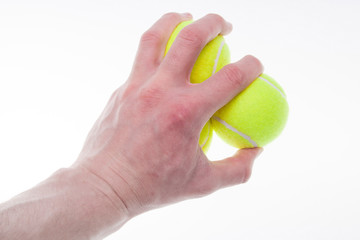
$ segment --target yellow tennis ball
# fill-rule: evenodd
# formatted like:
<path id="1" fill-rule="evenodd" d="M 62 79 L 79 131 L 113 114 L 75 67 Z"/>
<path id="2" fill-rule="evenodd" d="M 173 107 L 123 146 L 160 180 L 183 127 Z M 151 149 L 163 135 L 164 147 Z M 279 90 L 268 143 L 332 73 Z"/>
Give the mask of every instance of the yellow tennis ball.
<path id="1" fill-rule="evenodd" d="M 224 37 L 220 35 L 218 35 L 203 48 L 196 61 L 192 69 L 190 77 L 190 83 L 200 83 L 204 81 L 210 77 L 219 70 L 226 65 L 230 63 L 230 52 L 228 46 L 225 42 Z M 168 41 L 165 51 L 165 55 L 166 55 L 177 36 L 184 27 L 192 23 L 191 19 L 190 21 L 185 21 L 181 23 L 175 28 Z"/>
<path id="2" fill-rule="evenodd" d="M 289 108 L 284 91 L 280 85 L 272 78 L 266 74 L 262 74 L 245 89 L 226 105 L 216 112 L 210 120 L 216 133 L 219 137 L 229 144 L 237 148 L 243 148 L 262 147 L 278 137 L 284 128 L 288 117 Z"/>
<path id="3" fill-rule="evenodd" d="M 219 70 L 230 62 L 230 52 L 228 46 L 225 42 L 223 36 L 219 35 L 211 41 L 203 48 L 196 61 L 192 69 L 190 77 L 190 83 L 200 83 L 204 81 L 210 77 Z M 202 148 L 205 153 L 209 148 L 213 134 L 213 128 L 210 121 L 208 121 L 203 128 L 200 134 L 199 140 L 199 144 Z M 165 51 L 165 56 L 173 43 L 180 32 L 184 27 L 192 23 L 192 21 L 184 21 L 178 25 L 173 31 L 167 43 Z"/>
<path id="4" fill-rule="evenodd" d="M 209 120 L 205 125 L 202 130 L 200 134 L 199 143 L 200 147 L 202 148 L 205 153 L 207 152 L 210 146 L 213 134 L 213 128 Z"/>

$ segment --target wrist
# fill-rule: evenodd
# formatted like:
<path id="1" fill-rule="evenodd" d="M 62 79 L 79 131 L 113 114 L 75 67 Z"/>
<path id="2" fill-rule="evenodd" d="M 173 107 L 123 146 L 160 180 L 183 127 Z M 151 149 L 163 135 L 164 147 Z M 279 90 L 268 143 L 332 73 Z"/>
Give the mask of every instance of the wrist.
<path id="1" fill-rule="evenodd" d="M 131 218 L 127 207 L 119 198 L 110 186 L 98 176 L 84 168 L 80 167 L 70 167 L 72 168 L 63 169 L 58 172 L 58 178 L 62 178 L 62 180 L 67 179 L 64 184 L 69 184 L 73 186 L 72 193 L 78 195 L 78 198 L 82 198 L 77 200 L 83 208 L 84 222 L 89 220 L 85 218 L 91 218 L 93 223 L 94 222 L 98 223 L 91 228 L 98 228 L 96 235 L 100 234 L 103 237 L 117 230 Z"/>
<path id="2" fill-rule="evenodd" d="M 133 185 L 137 185 L 134 180 L 118 169 L 111 164 L 111 161 L 107 161 L 106 164 L 99 164 L 99 162 L 83 161 L 78 161 L 73 166 L 74 171 L 80 172 L 79 173 L 84 182 L 101 195 L 105 202 L 109 203 L 113 207 L 112 211 L 122 217 L 126 217 L 126 221 L 150 209 L 140 201 L 140 197 L 133 188 Z"/>
<path id="3" fill-rule="evenodd" d="M 73 214 L 76 215 L 72 217 L 74 221 L 72 224 L 70 219 L 70 224 L 79 225 L 78 227 L 83 231 L 82 235 L 92 239 L 101 239 L 116 231 L 130 219 L 126 207 L 120 202 L 115 200 L 115 196 L 112 196 L 112 191 L 103 182 L 98 181 L 97 177 L 93 175 L 81 168 L 72 167 L 62 169 L 56 172 L 50 179 L 53 179 L 54 187 L 57 187 L 63 190 L 62 196 L 58 197 L 58 200 L 62 198 L 64 202 L 57 205 L 63 206 L 66 205 L 62 212 L 63 218 L 67 218 Z"/>
<path id="4" fill-rule="evenodd" d="M 57 171 L 51 176 L 33 188 L 19 195 L 0 205 L 0 239 L 13 239 L 17 238 L 30 239 L 101 239 L 114 232 L 130 219 L 126 209 L 118 202 L 112 202 L 111 195 L 106 193 L 106 188 L 102 187 L 100 182 L 94 180 L 92 175 L 78 168 L 65 168 Z"/>

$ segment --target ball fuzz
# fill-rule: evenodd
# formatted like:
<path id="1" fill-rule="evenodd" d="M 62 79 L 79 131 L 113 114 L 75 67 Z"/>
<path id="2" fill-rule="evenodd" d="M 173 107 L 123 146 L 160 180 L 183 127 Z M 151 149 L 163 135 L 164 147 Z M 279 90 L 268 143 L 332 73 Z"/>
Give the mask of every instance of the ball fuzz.
<path id="1" fill-rule="evenodd" d="M 276 81 L 266 74 L 262 74 L 258 78 L 226 105 L 216 112 L 210 120 L 216 133 L 220 138 L 229 144 L 237 148 L 243 148 L 262 147 L 275 139 L 282 131 L 286 123 L 289 109 L 285 94 L 282 88 Z"/>

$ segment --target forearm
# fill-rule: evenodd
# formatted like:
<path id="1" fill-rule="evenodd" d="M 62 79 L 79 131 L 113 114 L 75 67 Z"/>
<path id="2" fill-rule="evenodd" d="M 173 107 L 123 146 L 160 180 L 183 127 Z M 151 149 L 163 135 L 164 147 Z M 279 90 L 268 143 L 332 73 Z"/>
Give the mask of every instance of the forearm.
<path id="1" fill-rule="evenodd" d="M 94 176 L 78 169 L 60 169 L 50 177 L 35 187 L 0 205 L 0 239 L 101 239 L 110 233 L 120 228 L 129 218 L 125 207 L 121 202 L 117 201 L 116 196 L 112 196 L 112 190 Z"/>

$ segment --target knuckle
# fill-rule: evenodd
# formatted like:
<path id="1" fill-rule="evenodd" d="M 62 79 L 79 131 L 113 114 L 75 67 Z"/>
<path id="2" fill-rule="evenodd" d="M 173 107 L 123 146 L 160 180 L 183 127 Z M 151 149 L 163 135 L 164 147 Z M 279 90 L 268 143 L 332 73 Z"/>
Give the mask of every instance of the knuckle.
<path id="1" fill-rule="evenodd" d="M 185 27 L 179 34 L 178 38 L 180 38 L 183 44 L 186 46 L 194 48 L 198 48 L 202 46 L 203 42 L 202 35 L 200 30 L 194 28 L 193 26 L 188 26 L 190 27 Z"/>
<path id="2" fill-rule="evenodd" d="M 134 92 L 130 84 L 125 83 L 125 84 L 121 86 L 114 90 L 110 97 L 109 102 L 120 102 L 124 100 L 133 94 Z"/>
<path id="3" fill-rule="evenodd" d="M 248 59 L 249 62 L 251 62 L 255 69 L 260 69 L 261 71 L 263 70 L 263 66 L 260 60 L 252 55 L 246 55 L 244 58 Z"/>
<path id="4" fill-rule="evenodd" d="M 132 82 L 127 82 L 125 83 L 115 91 L 113 95 L 117 94 L 116 95 L 118 100 L 120 101 L 129 97 L 130 96 L 132 96 L 137 93 L 136 92 L 137 87 L 136 85 L 131 83 Z"/>
<path id="5" fill-rule="evenodd" d="M 252 172 L 252 168 L 250 167 L 245 167 L 242 172 L 241 176 L 240 183 L 244 183 L 248 182 L 251 176 Z"/>
<path id="6" fill-rule="evenodd" d="M 165 13 L 162 17 L 164 19 L 172 19 L 177 20 L 175 19 L 180 19 L 180 14 L 175 12 L 167 12 L 169 13 Z"/>
<path id="7" fill-rule="evenodd" d="M 226 81 L 231 82 L 229 83 L 236 87 L 242 84 L 244 77 L 244 71 L 240 68 L 234 64 L 230 64 L 224 67 L 224 73 Z"/>
<path id="8" fill-rule="evenodd" d="M 155 87 L 145 87 L 141 89 L 140 89 L 138 93 L 138 98 L 139 102 L 142 107 L 142 108 L 150 110 L 151 109 L 157 105 L 161 100 L 163 95 L 163 93 L 162 89 Z"/>
<path id="9" fill-rule="evenodd" d="M 165 120 L 165 129 L 168 130 L 184 130 L 184 128 L 189 122 L 190 117 L 191 119 L 191 112 L 190 107 L 184 104 L 176 104 L 172 106 L 171 106 L 164 120 Z"/>
<path id="10" fill-rule="evenodd" d="M 224 18 L 217 14 L 211 13 L 210 13 L 206 15 L 208 18 L 211 18 L 218 22 L 225 22 Z"/>
<path id="11" fill-rule="evenodd" d="M 160 33 L 154 30 L 147 30 L 141 37 L 141 43 L 146 44 L 148 43 L 153 44 L 157 44 L 157 43 L 162 41 L 162 38 Z"/>

